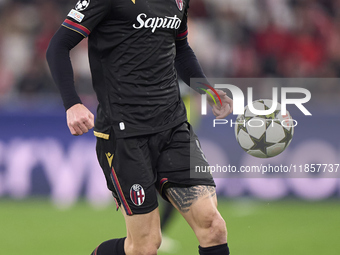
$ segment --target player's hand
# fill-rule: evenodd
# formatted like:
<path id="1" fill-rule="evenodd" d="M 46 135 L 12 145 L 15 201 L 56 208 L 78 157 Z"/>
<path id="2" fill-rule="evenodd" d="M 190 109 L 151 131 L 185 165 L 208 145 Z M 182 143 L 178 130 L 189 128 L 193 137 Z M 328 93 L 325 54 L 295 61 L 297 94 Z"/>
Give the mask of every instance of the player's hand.
<path id="1" fill-rule="evenodd" d="M 71 107 L 66 111 L 67 119 L 67 124 L 72 135 L 78 136 L 88 132 L 88 131 L 94 127 L 94 115 L 82 104 L 76 104 Z"/>
<path id="2" fill-rule="evenodd" d="M 227 95 L 224 91 L 220 90 L 216 90 L 217 93 L 220 97 L 222 102 L 222 106 L 216 95 L 210 90 L 207 90 L 214 96 L 216 103 L 216 105 L 212 98 L 208 96 L 207 99 L 209 104 L 212 108 L 212 111 L 213 113 L 216 117 L 216 119 L 222 119 L 228 116 L 233 110 L 233 100 L 227 96 Z"/>

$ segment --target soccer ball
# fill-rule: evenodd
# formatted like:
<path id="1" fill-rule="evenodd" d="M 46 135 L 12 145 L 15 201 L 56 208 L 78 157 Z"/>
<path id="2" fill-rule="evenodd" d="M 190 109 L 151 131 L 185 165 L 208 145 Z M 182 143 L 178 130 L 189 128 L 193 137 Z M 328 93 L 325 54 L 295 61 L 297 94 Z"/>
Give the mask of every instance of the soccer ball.
<path id="1" fill-rule="evenodd" d="M 86 9 L 90 3 L 90 0 L 79 0 L 75 7 L 75 8 L 77 11 L 81 11 Z"/>
<path id="2" fill-rule="evenodd" d="M 289 112 L 286 115 L 282 116 L 281 111 L 281 105 L 277 102 L 277 108 L 272 114 L 266 115 L 256 115 L 251 112 L 247 105 L 244 110 L 244 114 L 238 116 L 236 120 L 235 131 L 235 135 L 238 142 L 244 151 L 245 150 L 250 155 L 261 158 L 266 158 L 273 157 L 284 151 L 291 142 L 294 132 L 294 122 Z M 271 108 L 273 101 L 268 99 L 261 99 L 253 102 L 253 105 L 256 110 L 267 110 Z"/>

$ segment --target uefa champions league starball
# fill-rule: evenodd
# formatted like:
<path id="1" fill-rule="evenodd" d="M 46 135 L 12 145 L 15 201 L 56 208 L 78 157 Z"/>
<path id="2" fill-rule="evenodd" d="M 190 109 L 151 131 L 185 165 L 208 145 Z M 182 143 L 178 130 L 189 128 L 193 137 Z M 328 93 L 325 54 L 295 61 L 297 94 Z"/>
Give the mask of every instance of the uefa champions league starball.
<path id="1" fill-rule="evenodd" d="M 288 110 L 285 115 L 282 115 L 281 110 L 281 105 L 277 102 L 277 106 L 273 113 L 266 115 L 257 115 L 251 112 L 247 105 L 244 109 L 244 114 L 239 115 L 236 120 L 235 133 L 236 138 L 241 148 L 249 154 L 256 157 L 263 158 L 268 158 L 273 157 L 283 152 L 287 148 L 291 141 L 294 133 L 294 122 Z M 256 110 L 267 110 L 271 108 L 273 101 L 268 99 L 261 99 L 253 102 L 253 105 Z"/>
<path id="2" fill-rule="evenodd" d="M 77 11 L 81 11 L 86 9 L 88 6 L 90 2 L 90 0 L 79 0 L 76 5 L 75 8 Z"/>

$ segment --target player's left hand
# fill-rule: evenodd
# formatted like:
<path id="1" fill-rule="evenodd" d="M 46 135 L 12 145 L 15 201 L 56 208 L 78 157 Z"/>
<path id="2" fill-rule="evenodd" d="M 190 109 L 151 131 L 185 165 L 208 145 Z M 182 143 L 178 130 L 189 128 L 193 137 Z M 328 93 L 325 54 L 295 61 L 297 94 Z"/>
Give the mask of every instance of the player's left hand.
<path id="1" fill-rule="evenodd" d="M 233 100 L 227 96 L 227 95 L 224 91 L 220 90 L 216 90 L 217 93 L 220 97 L 222 102 L 222 106 L 216 95 L 210 90 L 209 90 L 214 96 L 216 101 L 216 105 L 212 98 L 208 97 L 207 98 L 209 104 L 212 108 L 212 111 L 213 113 L 216 117 L 216 119 L 222 119 L 228 116 L 233 110 Z"/>

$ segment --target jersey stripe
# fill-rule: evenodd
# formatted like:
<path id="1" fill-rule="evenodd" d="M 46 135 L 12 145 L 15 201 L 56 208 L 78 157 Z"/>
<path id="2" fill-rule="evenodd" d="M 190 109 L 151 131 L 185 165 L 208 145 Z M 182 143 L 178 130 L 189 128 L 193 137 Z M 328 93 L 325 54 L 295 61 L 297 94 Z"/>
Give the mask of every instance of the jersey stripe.
<path id="1" fill-rule="evenodd" d="M 116 209 L 118 212 L 119 207 L 119 203 L 117 199 L 114 197 L 113 197 L 116 205 Z"/>
<path id="2" fill-rule="evenodd" d="M 98 252 L 99 245 L 98 245 L 95 250 L 94 255 L 97 255 L 97 250 Z"/>
<path id="3" fill-rule="evenodd" d="M 72 30 L 79 33 L 85 37 L 89 36 L 90 32 L 87 28 L 72 21 L 67 19 L 66 18 L 62 24 L 62 26 L 63 26 Z"/>
<path id="4" fill-rule="evenodd" d="M 126 200 L 122 190 L 119 182 L 113 167 L 112 168 L 111 173 L 111 177 L 114 185 L 118 194 L 120 201 L 121 201 L 124 208 L 128 216 L 133 214 Z"/>
<path id="5" fill-rule="evenodd" d="M 188 35 L 188 30 L 185 31 L 185 32 L 178 34 L 176 38 L 177 40 L 181 40 L 185 39 Z"/>
<path id="6" fill-rule="evenodd" d="M 164 193 L 163 192 L 163 189 L 164 185 L 168 182 L 168 178 L 164 178 L 160 180 L 160 194 Z"/>

